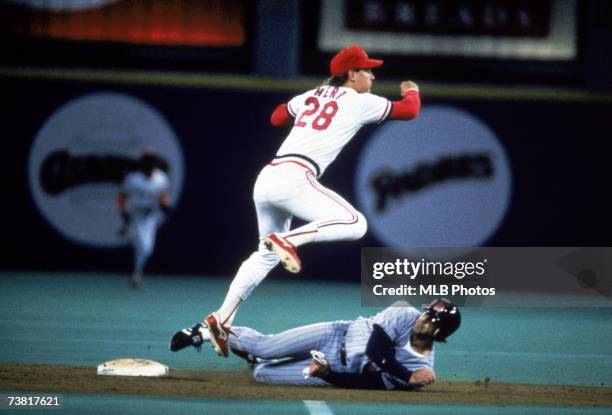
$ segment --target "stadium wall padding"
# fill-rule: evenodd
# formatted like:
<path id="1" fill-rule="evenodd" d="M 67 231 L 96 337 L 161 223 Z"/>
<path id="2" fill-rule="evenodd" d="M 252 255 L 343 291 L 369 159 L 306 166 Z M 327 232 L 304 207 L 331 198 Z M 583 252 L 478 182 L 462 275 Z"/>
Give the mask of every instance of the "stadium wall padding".
<path id="1" fill-rule="evenodd" d="M 130 272 L 131 254 L 127 246 L 101 246 L 76 241 L 63 235 L 45 216 L 37 204 L 31 185 L 33 142 L 41 136 L 42 129 L 64 104 L 92 94 L 115 94 L 134 98 L 160 113 L 178 140 L 182 156 L 181 194 L 171 215 L 159 231 L 156 251 L 147 268 L 147 272 L 164 274 L 231 275 L 257 245 L 257 229 L 252 197 L 252 188 L 258 171 L 269 162 L 288 130 L 273 128 L 269 123 L 269 116 L 277 104 L 287 101 L 295 93 L 280 91 L 235 90 L 61 80 L 42 80 L 3 78 L 0 82 L 5 93 L 3 175 L 8 186 L 0 218 L 5 241 L 2 258 L 2 270 L 17 270 Z M 454 109 L 475 119 L 494 135 L 505 155 L 511 178 L 507 203 L 491 232 L 474 236 L 479 244 L 491 246 L 604 246 L 609 244 L 611 224 L 610 139 L 612 112 L 609 103 L 541 101 L 469 98 L 428 98 L 426 89 L 423 93 L 423 116 L 429 108 Z M 304 265 L 303 278 L 359 280 L 360 246 L 383 246 L 388 243 L 371 227 L 367 235 L 359 241 L 315 244 L 300 249 Z M 369 156 L 363 153 L 384 125 L 363 127 L 324 175 L 321 182 L 345 197 L 361 210 L 356 182 L 358 165 Z M 442 168 L 444 161 L 439 157 L 406 165 L 404 178 L 423 181 L 406 185 L 422 197 L 429 190 L 437 192 L 430 205 L 433 211 L 455 191 L 454 184 L 470 179 L 461 172 L 446 172 L 436 179 L 419 173 L 418 166 Z M 149 138 L 140 137 L 136 127 L 124 126 L 130 145 L 120 150 L 113 144 L 106 150 L 98 137 L 89 147 L 91 152 L 110 153 L 121 151 L 134 153 Z M 442 134 L 448 147 L 443 155 L 453 156 L 453 138 L 460 144 L 465 132 L 433 121 L 421 127 L 438 139 Z M 85 183 L 92 195 L 114 199 L 113 183 Z M 401 191 L 397 199 L 390 199 L 388 209 L 402 203 L 405 215 L 419 215 L 410 211 L 410 203 Z M 451 234 L 456 223 L 440 219 L 438 232 Z M 104 117 L 99 126 L 88 123 L 86 130 L 100 128 L 99 132 L 85 131 L 80 134 L 105 135 Z M 109 224 L 120 224 L 114 210 L 107 208 L 104 213 Z M 85 203 L 79 185 L 74 185 L 73 203 Z M 101 220 L 94 214 L 81 224 L 85 229 Z M 66 145 L 82 146 L 87 137 L 73 137 Z M 411 136 L 406 134 L 406 158 L 411 152 Z M 415 234 L 429 232 L 413 225 Z M 288 275 L 279 269 L 273 272 L 276 277 Z M 104 191 L 98 193 L 97 186 L 106 186 Z M 456 211 L 458 219 L 467 213 Z"/>

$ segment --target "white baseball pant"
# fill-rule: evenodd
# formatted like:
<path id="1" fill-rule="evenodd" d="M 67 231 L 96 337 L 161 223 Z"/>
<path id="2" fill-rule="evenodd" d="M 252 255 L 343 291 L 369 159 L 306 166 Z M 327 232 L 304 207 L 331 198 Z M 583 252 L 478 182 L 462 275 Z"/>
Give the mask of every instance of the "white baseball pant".
<path id="1" fill-rule="evenodd" d="M 155 245 L 156 232 L 161 219 L 160 214 L 154 211 L 153 213 L 143 215 L 138 213 L 134 215 L 131 226 L 132 230 L 132 243 L 134 251 L 134 272 L 141 274 L 147 261 L 153 252 Z"/>
<path id="2" fill-rule="evenodd" d="M 290 157 L 271 163 L 263 168 L 256 181 L 253 196 L 258 220 L 259 242 L 258 250 L 243 262 L 230 286 L 229 293 L 245 300 L 253 290 L 279 262 L 279 257 L 264 246 L 263 239 L 269 234 L 275 231 L 297 247 L 305 243 L 343 240 L 355 240 L 361 238 L 367 231 L 366 218 L 341 196 L 320 184 L 315 177 L 315 168 L 303 159 Z M 293 215 L 310 223 L 289 231 Z"/>
<path id="3" fill-rule="evenodd" d="M 288 384 L 308 386 L 329 384 L 320 378 L 312 377 L 305 380 L 301 371 L 312 363 L 310 351 L 314 349 L 323 352 L 332 370 L 339 371 L 347 371 L 346 367 L 342 366 L 340 352 L 346 331 L 348 322 L 337 321 L 325 323 L 317 323 L 295 328 L 276 334 L 264 335 L 250 328 L 237 326 L 232 328 L 233 334 L 229 334 L 229 342 L 232 350 L 250 354 L 263 360 L 254 367 L 253 376 L 258 382 Z"/>

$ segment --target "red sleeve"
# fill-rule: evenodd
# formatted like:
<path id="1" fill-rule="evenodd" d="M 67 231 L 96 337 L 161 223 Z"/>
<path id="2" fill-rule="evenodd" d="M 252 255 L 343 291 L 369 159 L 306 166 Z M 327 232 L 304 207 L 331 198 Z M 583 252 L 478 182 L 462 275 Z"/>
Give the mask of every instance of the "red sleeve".
<path id="1" fill-rule="evenodd" d="M 289 113 L 287 108 L 287 104 L 282 104 L 278 106 L 273 112 L 270 119 L 271 124 L 276 127 L 282 127 L 291 125 L 293 122 L 293 117 Z"/>
<path id="2" fill-rule="evenodd" d="M 419 91 L 411 90 L 407 92 L 402 100 L 392 102 L 393 106 L 388 119 L 395 120 L 410 120 L 416 118 L 419 114 L 421 105 Z"/>

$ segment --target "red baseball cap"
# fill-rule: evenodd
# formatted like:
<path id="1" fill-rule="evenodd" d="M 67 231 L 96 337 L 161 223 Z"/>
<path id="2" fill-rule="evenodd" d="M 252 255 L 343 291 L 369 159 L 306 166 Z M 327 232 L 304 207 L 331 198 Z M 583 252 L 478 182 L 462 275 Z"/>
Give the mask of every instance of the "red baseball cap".
<path id="1" fill-rule="evenodd" d="M 359 45 L 352 45 L 338 52 L 332 59 L 330 63 L 330 72 L 332 76 L 337 76 L 346 73 L 352 69 L 368 69 L 377 67 L 383 64 L 383 60 L 373 59 L 369 59 L 365 51 Z"/>

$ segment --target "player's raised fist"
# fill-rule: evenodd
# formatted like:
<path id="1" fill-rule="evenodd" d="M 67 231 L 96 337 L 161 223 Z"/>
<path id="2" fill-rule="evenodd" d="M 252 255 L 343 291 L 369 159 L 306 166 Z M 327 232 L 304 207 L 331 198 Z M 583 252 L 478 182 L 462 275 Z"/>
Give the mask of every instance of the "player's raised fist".
<path id="1" fill-rule="evenodd" d="M 415 82 L 411 81 L 404 81 L 400 83 L 401 96 L 405 96 L 405 94 L 409 91 L 419 91 L 419 87 L 418 86 Z"/>

